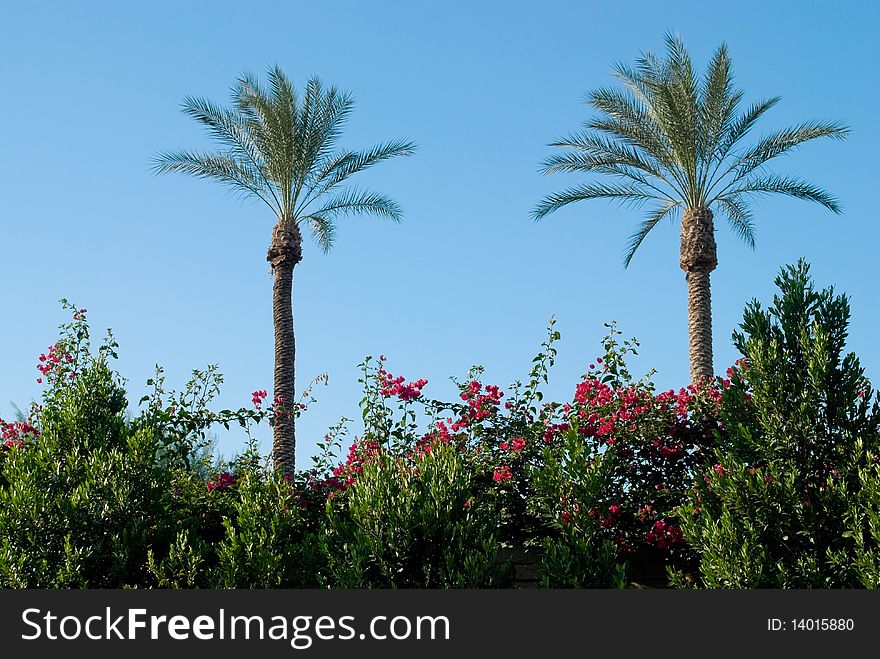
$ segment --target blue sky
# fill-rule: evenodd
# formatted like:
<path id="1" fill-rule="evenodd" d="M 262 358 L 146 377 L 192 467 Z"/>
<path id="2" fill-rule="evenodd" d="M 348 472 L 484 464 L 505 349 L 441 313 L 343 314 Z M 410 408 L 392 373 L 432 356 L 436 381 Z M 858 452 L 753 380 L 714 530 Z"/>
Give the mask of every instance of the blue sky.
<path id="1" fill-rule="evenodd" d="M 705 3 L 489 2 L 283 2 L 17 3 L 4 8 L 0 37 L 3 102 L 0 106 L 0 277 L 4 309 L 0 343 L 0 417 L 38 397 L 36 356 L 55 340 L 62 296 L 88 308 L 96 334 L 111 326 L 121 345 L 119 365 L 135 402 L 157 362 L 165 367 L 170 384 L 180 386 L 194 369 L 216 362 L 225 376 L 221 406 L 249 405 L 252 390 L 272 387 L 271 281 L 265 256 L 274 217 L 260 205 L 238 201 L 213 183 L 149 173 L 149 159 L 161 149 L 210 146 L 198 126 L 178 111 L 184 95 L 202 96 L 225 104 L 236 76 L 277 63 L 299 84 L 313 74 L 352 92 L 357 104 L 342 145 L 358 148 L 401 136 L 418 142 L 418 155 L 384 164 L 360 178 L 360 183 L 395 196 L 407 214 L 400 226 L 370 218 L 342 220 L 335 249 L 327 257 L 309 243 L 294 279 L 298 386 L 325 371 L 331 379 L 299 426 L 298 464 L 305 464 L 325 430 L 342 416 L 358 417 L 358 364 L 364 355 L 385 353 L 392 373 L 430 380 L 425 393 L 441 398 L 454 395 L 449 376 L 463 376 L 471 364 L 484 364 L 487 380 L 503 385 L 526 374 L 552 314 L 563 336 L 549 395 L 565 401 L 599 348 L 604 322 L 613 320 L 643 344 L 635 371 L 656 368 L 660 387 L 687 383 L 686 286 L 678 262 L 678 225 L 661 224 L 645 242 L 628 270 L 622 269 L 623 246 L 640 215 L 599 201 L 570 206 L 535 225 L 528 213 L 542 196 L 581 179 L 537 173 L 550 141 L 576 128 L 589 116 L 584 92 L 609 83 L 612 62 L 633 60 L 642 50 L 661 51 L 667 29 L 682 35 L 700 69 L 722 40 L 728 43 L 746 100 L 783 96 L 754 135 L 810 118 L 842 118 L 854 129 L 847 142 L 814 143 L 778 164 L 779 172 L 805 176 L 838 195 L 846 211 L 840 217 L 801 201 L 766 198 L 757 207 L 758 249 L 752 253 L 723 225 L 718 232 L 719 266 L 713 275 L 716 370 L 721 371 L 737 357 L 728 339 L 748 299 L 769 299 L 778 267 L 804 257 L 811 262 L 816 281 L 852 295 L 851 344 L 875 382 L 880 376 L 876 253 L 880 238 L 875 209 L 878 90 L 875 57 L 880 9 L 856 0 L 836 3 L 780 2 Z M 220 449 L 228 455 L 241 449 L 241 436 L 221 434 Z M 259 435 L 266 451 L 271 437 L 264 428 Z"/>

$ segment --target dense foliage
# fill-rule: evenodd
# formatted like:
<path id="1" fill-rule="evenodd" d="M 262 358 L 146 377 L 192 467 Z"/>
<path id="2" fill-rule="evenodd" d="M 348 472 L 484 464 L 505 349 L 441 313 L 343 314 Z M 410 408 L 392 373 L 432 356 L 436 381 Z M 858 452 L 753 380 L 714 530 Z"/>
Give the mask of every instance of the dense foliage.
<path id="1" fill-rule="evenodd" d="M 850 313 L 847 298 L 829 289 L 815 291 L 804 263 L 784 269 L 776 281 L 780 291 L 766 311 L 756 300 L 747 307 L 740 332 L 734 334 L 735 346 L 746 356 L 731 372 L 730 401 L 724 407 L 726 428 L 714 453 L 714 464 L 696 483 L 682 512 L 684 536 L 701 558 L 696 584 L 709 587 L 823 587 L 880 586 L 878 575 L 878 450 L 880 446 L 880 405 L 854 353 L 844 354 Z"/>
<path id="2" fill-rule="evenodd" d="M 153 390 L 132 412 L 121 380 L 112 367 L 116 346 L 111 335 L 93 351 L 85 311 L 68 305 L 73 317 L 38 363 L 43 399 L 18 421 L 0 421 L 0 587 L 66 587 L 265 588 L 269 587 L 396 588 L 510 587 L 523 584 L 516 564 L 523 555 L 534 556 L 544 587 L 622 587 L 634 585 L 724 588 L 783 587 L 874 587 L 880 585 L 880 403 L 855 355 L 845 353 L 849 302 L 831 289 L 815 291 L 805 263 L 783 269 L 777 280 L 779 292 L 768 309 L 752 301 L 733 340 L 742 357 L 725 374 L 677 390 L 657 391 L 649 374 L 636 379 L 626 364 L 639 345 L 610 325 L 601 355 L 592 360 L 567 403 L 543 400 L 559 337 L 553 323 L 526 379 L 502 390 L 475 368 L 458 385 L 459 399 L 446 403 L 426 396 L 427 381 L 391 374 L 384 357 L 363 361 L 362 434 L 344 450 L 345 422 L 328 432 L 312 467 L 287 478 L 273 469 L 251 441 L 242 454 L 224 463 L 209 452 L 211 428 L 273 423 L 277 411 L 264 390 L 252 392 L 253 408 L 211 411 L 222 379 L 213 366 L 197 372 L 182 392 L 166 391 L 161 371 L 149 383 Z M 309 391 L 292 412 L 301 414 L 312 399 Z"/>

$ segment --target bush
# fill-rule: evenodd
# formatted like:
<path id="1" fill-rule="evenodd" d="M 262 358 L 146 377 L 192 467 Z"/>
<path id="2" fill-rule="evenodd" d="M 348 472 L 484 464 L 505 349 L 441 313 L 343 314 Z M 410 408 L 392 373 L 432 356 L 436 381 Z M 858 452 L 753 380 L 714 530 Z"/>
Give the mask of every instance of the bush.
<path id="1" fill-rule="evenodd" d="M 423 444 L 418 451 L 408 456 L 393 453 L 374 443 L 360 450 L 360 459 L 348 461 L 348 470 L 357 468 L 357 475 L 345 489 L 335 491 L 327 503 L 325 526 L 321 535 L 328 566 L 329 583 L 342 588 L 481 588 L 505 586 L 510 583 L 510 567 L 501 560 L 497 511 L 492 500 L 481 491 L 479 475 L 467 453 L 460 448 L 439 442 Z"/>
<path id="2" fill-rule="evenodd" d="M 64 326 L 64 337 L 40 358 L 41 371 L 48 384 L 42 406 L 35 406 L 25 434 L 20 432 L 0 453 L 0 555 L 0 583 L 5 587 L 37 588 L 96 587 L 118 587 L 142 584 L 146 579 L 146 557 L 149 545 L 166 532 L 162 497 L 171 476 L 156 459 L 161 447 L 160 437 L 150 428 L 125 424 L 126 397 L 121 382 L 107 364 L 114 355 L 115 344 L 110 336 L 93 358 L 89 351 L 89 335 L 83 311 L 74 310 L 74 321 Z"/>
<path id="3" fill-rule="evenodd" d="M 548 575 L 551 584 L 611 586 L 618 584 L 618 565 L 626 563 L 626 581 L 652 585 L 665 585 L 667 567 L 690 566 L 694 556 L 681 534 L 676 508 L 686 500 L 695 469 L 713 439 L 719 404 L 728 383 L 718 378 L 679 390 L 656 393 L 650 374 L 636 381 L 625 364 L 628 356 L 636 353 L 637 341 L 618 341 L 620 333 L 612 323 L 604 343 L 604 356 L 597 358 L 578 385 L 571 403 L 554 407 L 560 418 L 547 424 L 544 455 L 532 475 L 539 488 L 536 504 L 553 529 L 544 544 L 555 547 Z M 590 584 L 587 566 L 607 560 L 613 562 L 600 570 L 601 581 Z M 560 565 L 569 565 L 568 572 L 559 573 Z"/>
<path id="4" fill-rule="evenodd" d="M 723 432 L 711 463 L 698 480 L 681 512 L 683 535 L 699 554 L 699 572 L 677 574 L 676 584 L 716 588 L 851 587 L 876 583 L 878 486 L 876 462 L 880 405 L 855 355 L 844 351 L 850 314 L 847 298 L 835 294 L 832 288 L 814 291 L 807 264 L 801 262 L 783 269 L 775 281 L 780 291 L 766 311 L 756 300 L 749 304 L 733 341 L 744 357 L 730 372 L 732 383 L 722 407 Z"/>
<path id="5" fill-rule="evenodd" d="M 385 358 L 363 362 L 362 434 L 342 460 L 336 455 L 346 431 L 345 418 L 325 437 L 313 467 L 283 479 L 260 456 L 252 439 L 243 454 L 228 462 L 210 455 L 210 428 L 274 423 L 275 405 L 264 406 L 266 391 L 252 393 L 253 409 L 211 411 L 210 406 L 223 380 L 214 366 L 197 372 L 181 392 L 166 392 L 160 368 L 138 413 L 130 412 L 121 378 L 110 368 L 117 347 L 110 334 L 93 355 L 84 311 L 67 305 L 74 317 L 37 366 L 46 390 L 27 416 L 0 426 L 0 587 L 329 588 L 425 588 L 508 587 L 515 584 L 510 557 L 538 555 L 542 586 L 556 588 L 668 586 L 720 588 L 880 587 L 880 401 L 854 354 L 844 354 L 849 318 L 848 300 L 830 290 L 815 291 L 805 263 L 783 269 L 776 282 L 780 290 L 768 310 L 750 302 L 733 342 L 744 357 L 721 376 L 658 394 L 650 374 L 635 380 L 625 363 L 638 347 L 611 324 L 603 348 L 565 403 L 544 401 L 542 386 L 547 383 L 560 336 L 552 324 L 525 382 L 515 382 L 506 390 L 482 381 L 482 368 L 471 368 L 452 403 L 426 397 L 424 379 L 410 381 L 387 372 Z M 297 416 L 307 405 L 292 406 Z"/>
<path id="6" fill-rule="evenodd" d="M 546 449 L 545 464 L 534 472 L 536 496 L 535 507 L 548 521 L 548 531 L 542 542 L 543 587 L 553 588 L 620 588 L 626 585 L 627 570 L 616 544 L 608 538 L 599 519 L 589 512 L 598 509 L 608 498 L 607 489 L 613 478 L 613 457 L 599 454 L 575 431 L 569 431 L 564 434 L 563 444 L 555 449 Z"/>

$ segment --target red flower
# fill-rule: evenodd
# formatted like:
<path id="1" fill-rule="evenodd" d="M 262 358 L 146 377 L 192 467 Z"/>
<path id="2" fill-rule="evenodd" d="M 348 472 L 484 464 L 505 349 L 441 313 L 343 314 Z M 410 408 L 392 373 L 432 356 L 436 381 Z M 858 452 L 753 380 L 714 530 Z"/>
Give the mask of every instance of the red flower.
<path id="1" fill-rule="evenodd" d="M 207 483 L 207 489 L 209 492 L 215 490 L 226 490 L 237 481 L 236 477 L 231 474 L 227 471 L 223 471 L 216 479 L 212 480 Z"/>
<path id="2" fill-rule="evenodd" d="M 421 397 L 421 390 L 427 383 L 427 379 L 420 379 L 407 384 L 403 376 L 395 377 L 383 369 L 378 370 L 378 380 L 381 387 L 380 394 L 384 397 L 397 396 L 401 401 L 408 402 Z"/>
<path id="3" fill-rule="evenodd" d="M 512 474 L 509 466 L 503 466 L 497 469 L 496 469 L 493 475 L 493 481 L 500 483 L 506 480 L 512 479 Z"/>
<path id="4" fill-rule="evenodd" d="M 258 390 L 252 393 L 252 402 L 255 408 L 259 410 L 263 401 L 268 395 L 266 390 Z"/>

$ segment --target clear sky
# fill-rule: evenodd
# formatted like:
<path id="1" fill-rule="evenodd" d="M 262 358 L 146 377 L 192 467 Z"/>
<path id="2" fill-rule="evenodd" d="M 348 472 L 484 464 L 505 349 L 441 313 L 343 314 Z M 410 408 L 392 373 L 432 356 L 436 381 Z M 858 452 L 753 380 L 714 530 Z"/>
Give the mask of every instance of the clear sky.
<path id="1" fill-rule="evenodd" d="M 712 278 L 716 364 L 719 373 L 737 357 L 729 341 L 747 299 L 769 299 L 778 267 L 802 256 L 812 263 L 815 279 L 852 295 L 851 345 L 875 381 L 880 378 L 876 200 L 878 136 L 876 50 L 880 11 L 870 2 L 543 2 L 108 2 L 6 3 L 0 17 L 0 232 L 3 317 L 0 333 L 0 417 L 38 396 L 36 356 L 55 340 L 62 296 L 88 308 L 96 334 L 111 326 L 121 345 L 119 365 L 136 403 L 156 362 L 165 366 L 170 385 L 182 385 L 192 369 L 217 362 L 226 379 L 220 405 L 250 405 L 250 392 L 272 383 L 271 280 L 265 256 L 274 219 L 266 207 L 236 200 L 215 183 L 149 173 L 149 159 L 162 149 L 209 146 L 200 127 L 179 112 L 182 97 L 196 94 L 225 104 L 236 76 L 277 63 L 299 84 L 313 74 L 352 92 L 358 102 L 342 145 L 357 148 L 400 136 L 418 142 L 418 155 L 377 166 L 359 182 L 396 197 L 407 214 L 400 226 L 371 218 L 342 220 L 335 249 L 326 256 L 310 243 L 294 278 L 298 387 L 326 371 L 331 381 L 299 425 L 298 464 L 304 465 L 324 432 L 342 416 L 358 417 L 357 365 L 366 354 L 386 353 L 392 373 L 430 380 L 425 393 L 440 398 L 454 396 L 449 376 L 462 376 L 475 362 L 486 366 L 486 378 L 503 386 L 527 373 L 549 317 L 555 313 L 563 339 L 549 395 L 569 401 L 578 377 L 598 353 L 604 322 L 614 320 L 643 344 L 636 372 L 656 367 L 660 387 L 687 384 L 686 287 L 678 262 L 678 227 L 667 223 L 656 228 L 626 271 L 621 264 L 625 242 L 640 215 L 599 201 L 570 206 L 535 225 L 528 213 L 543 195 L 583 179 L 537 173 L 550 141 L 576 128 L 589 116 L 583 94 L 609 82 L 612 63 L 632 60 L 643 50 L 661 51 L 667 29 L 682 35 L 700 69 L 722 40 L 728 43 L 746 100 L 782 95 L 754 135 L 810 118 L 842 118 L 854 128 L 848 141 L 811 144 L 778 164 L 777 171 L 805 176 L 836 194 L 845 208 L 842 217 L 800 200 L 768 199 L 757 206 L 758 249 L 752 253 L 721 223 L 718 234 L 719 265 Z M 220 449 L 228 455 L 241 449 L 240 436 L 221 434 Z M 267 451 L 271 437 L 265 428 L 259 435 Z"/>

